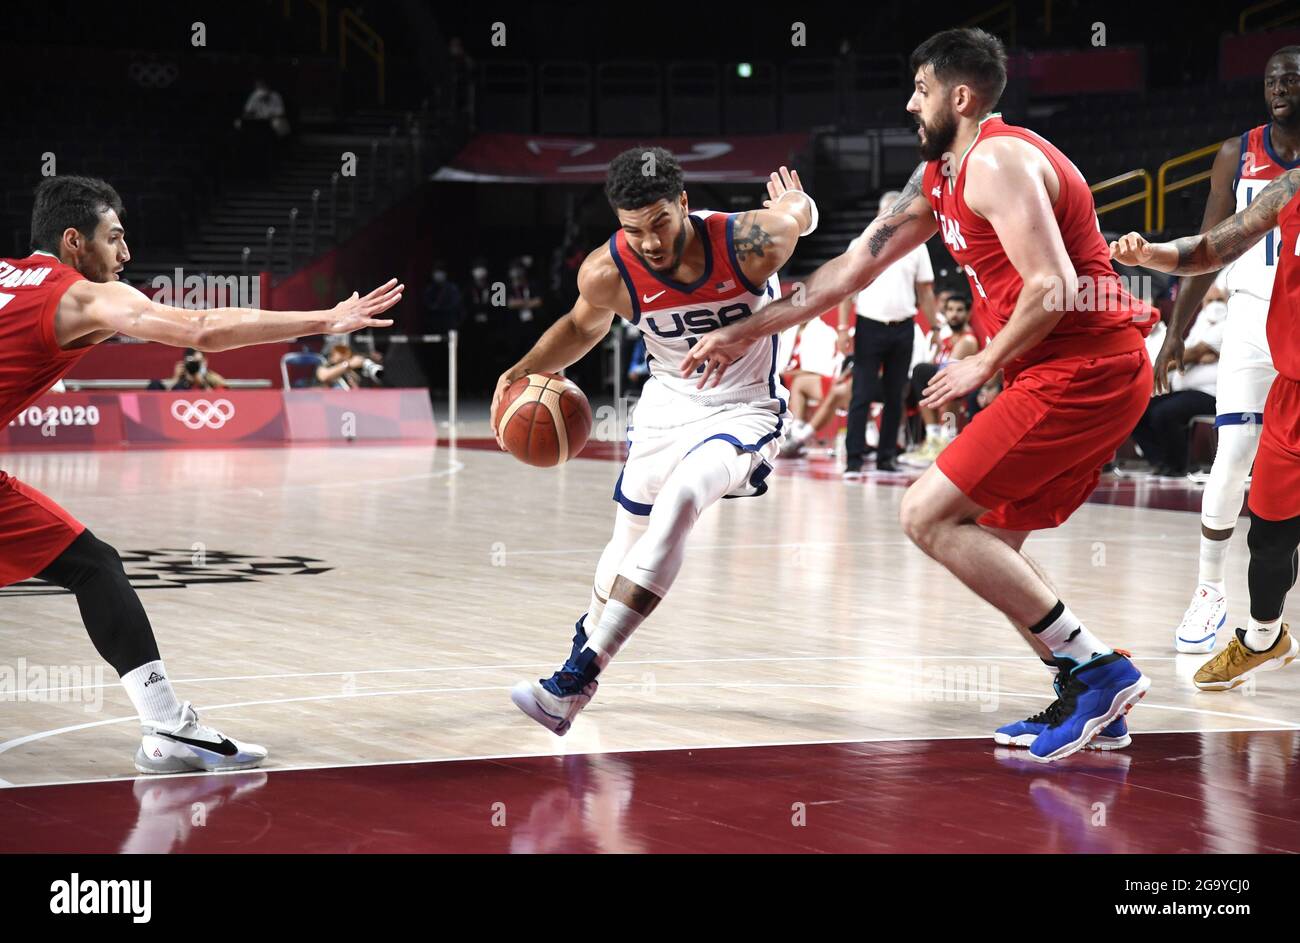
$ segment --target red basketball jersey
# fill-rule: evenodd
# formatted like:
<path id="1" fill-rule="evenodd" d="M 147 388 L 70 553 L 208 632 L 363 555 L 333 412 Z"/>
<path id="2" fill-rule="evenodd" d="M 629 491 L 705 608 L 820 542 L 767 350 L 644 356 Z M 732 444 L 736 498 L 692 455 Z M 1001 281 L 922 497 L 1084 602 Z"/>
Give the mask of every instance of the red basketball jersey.
<path id="1" fill-rule="evenodd" d="M 65 291 L 84 276 L 50 254 L 36 253 L 23 259 L 0 259 L 0 425 L 5 424 L 44 393 L 90 350 L 92 346 L 66 351 L 59 348 L 55 338 L 54 323 L 56 308 Z"/>
<path id="2" fill-rule="evenodd" d="M 1280 250 L 1267 319 L 1267 337 L 1275 368 L 1286 378 L 1300 383 L 1300 325 L 1296 322 L 1300 314 L 1300 193 L 1297 193 L 1283 208 L 1278 217 Z"/>
<path id="3" fill-rule="evenodd" d="M 971 321 L 978 337 L 987 341 L 1005 325 L 1014 311 L 1023 282 L 1008 258 L 992 225 L 969 208 L 964 198 L 966 158 L 981 141 L 998 136 L 1018 137 L 1036 147 L 1051 162 L 1061 189 L 1053 210 L 1065 247 L 1081 283 L 1074 310 L 1067 310 L 1048 336 L 1009 365 L 1012 370 L 1048 357 L 1097 355 L 1098 350 L 1119 346 L 1118 332 L 1137 327 L 1145 336 L 1154 326 L 1159 316 L 1154 309 L 1129 295 L 1111 265 L 1107 243 L 1102 237 L 1091 191 L 1082 174 L 1062 152 L 1034 132 L 1006 124 L 997 113 L 982 120 L 976 137 L 962 158 L 955 176 L 944 176 L 942 161 L 930 161 L 924 169 L 924 191 L 932 206 L 946 247 L 970 280 L 974 302 Z"/>

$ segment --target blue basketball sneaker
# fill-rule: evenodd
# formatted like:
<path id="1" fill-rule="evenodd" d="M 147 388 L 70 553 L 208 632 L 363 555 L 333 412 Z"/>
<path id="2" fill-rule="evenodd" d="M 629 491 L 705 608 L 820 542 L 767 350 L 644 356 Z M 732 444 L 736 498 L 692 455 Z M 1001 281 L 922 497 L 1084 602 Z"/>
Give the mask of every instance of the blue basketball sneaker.
<path id="1" fill-rule="evenodd" d="M 590 701 L 598 689 L 598 683 L 595 679 L 599 669 L 595 662 L 595 650 L 584 650 L 587 640 L 584 626 L 585 614 L 575 626 L 575 634 L 570 656 L 562 668 L 547 679 L 517 682 L 511 689 L 511 701 L 524 713 L 557 735 L 564 736 L 571 727 L 573 719 Z"/>
<path id="2" fill-rule="evenodd" d="M 1073 659 L 1056 659 L 1060 669 L 1052 682 L 1057 699 L 1046 709 L 1024 720 L 1014 722 L 998 728 L 993 735 L 996 744 L 1004 746 L 1029 747 L 1041 732 L 1046 729 L 1050 721 L 1059 714 L 1059 706 L 1063 688 L 1062 677 L 1078 664 Z M 1120 716 L 1104 729 L 1087 745 L 1088 749 L 1109 751 L 1121 749 L 1131 744 L 1125 718 Z"/>
<path id="3" fill-rule="evenodd" d="M 1122 718 L 1150 687 L 1150 679 L 1143 675 L 1122 651 L 1113 651 L 1070 670 L 1062 682 L 1061 694 L 1046 727 L 1030 745 L 1030 755 L 1036 760 L 1048 762 L 1066 757 L 1083 748 L 1117 718 Z"/>

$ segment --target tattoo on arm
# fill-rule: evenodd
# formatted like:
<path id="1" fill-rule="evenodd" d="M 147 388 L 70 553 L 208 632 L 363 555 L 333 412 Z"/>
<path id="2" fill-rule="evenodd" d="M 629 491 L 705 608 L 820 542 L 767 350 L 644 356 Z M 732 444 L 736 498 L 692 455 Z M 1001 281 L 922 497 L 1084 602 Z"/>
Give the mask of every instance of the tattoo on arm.
<path id="1" fill-rule="evenodd" d="M 1178 262 L 1174 272 L 1180 274 L 1211 271 L 1222 267 L 1237 259 L 1277 224 L 1279 214 L 1300 189 L 1300 168 L 1290 171 L 1270 183 L 1246 209 L 1222 222 L 1203 235 L 1174 240 L 1173 244 L 1178 253 Z"/>
<path id="2" fill-rule="evenodd" d="M 752 254 L 762 258 L 765 254 L 765 250 L 773 244 L 772 236 L 761 227 L 754 212 L 744 213 L 736 222 L 733 237 L 734 245 L 738 261 L 743 262 Z"/>
<path id="3" fill-rule="evenodd" d="M 916 214 L 908 212 L 913 201 L 921 196 L 925 163 L 920 163 L 915 169 L 904 188 L 899 198 L 872 226 L 874 230 L 868 240 L 868 250 L 873 258 L 878 256 L 888 242 L 906 222 L 916 217 Z"/>

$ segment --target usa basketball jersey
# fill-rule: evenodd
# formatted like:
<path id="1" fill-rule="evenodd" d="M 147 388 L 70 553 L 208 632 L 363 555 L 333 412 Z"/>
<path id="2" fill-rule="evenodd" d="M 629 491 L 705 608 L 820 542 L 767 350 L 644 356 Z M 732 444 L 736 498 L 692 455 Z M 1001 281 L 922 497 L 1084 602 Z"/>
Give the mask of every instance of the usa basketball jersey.
<path id="1" fill-rule="evenodd" d="M 1233 185 L 1237 212 L 1243 211 L 1262 190 L 1283 173 L 1300 165 L 1300 160 L 1284 163 L 1273 150 L 1270 135 L 1271 123 L 1244 132 L 1241 137 L 1241 156 Z M 1270 300 L 1280 249 L 1280 231 L 1274 228 L 1236 260 L 1224 269 L 1225 286 L 1229 294 L 1244 292 L 1266 302 Z"/>
<path id="2" fill-rule="evenodd" d="M 698 377 L 682 378 L 679 366 L 689 350 L 710 332 L 744 319 L 781 294 L 775 273 L 762 286 L 749 282 L 737 260 L 733 230 L 737 215 L 698 210 L 687 217 L 704 249 L 704 269 L 698 278 L 687 284 L 651 270 L 629 246 L 621 229 L 610 238 L 609 249 L 631 297 L 632 323 L 642 331 L 652 383 L 699 406 L 739 403 L 764 404 L 781 413 L 788 395 L 778 375 L 781 340 L 777 333 L 755 341 L 741 358 L 729 366 L 718 385 L 702 390 L 697 388 Z"/>

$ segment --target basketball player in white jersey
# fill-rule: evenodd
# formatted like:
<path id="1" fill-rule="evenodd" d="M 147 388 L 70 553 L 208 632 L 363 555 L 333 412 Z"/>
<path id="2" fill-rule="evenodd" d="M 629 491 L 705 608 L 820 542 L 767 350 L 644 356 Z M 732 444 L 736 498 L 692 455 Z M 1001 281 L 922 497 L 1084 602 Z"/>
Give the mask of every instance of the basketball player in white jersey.
<path id="1" fill-rule="evenodd" d="M 651 372 L 628 430 L 630 454 L 614 488 L 615 520 L 613 535 L 598 563 L 587 612 L 578 620 L 569 660 L 548 679 L 519 682 L 511 691 L 512 700 L 525 714 L 561 736 L 597 691 L 597 677 L 670 589 L 680 569 L 686 538 L 701 513 L 721 498 L 763 495 L 787 415 L 787 393 L 777 375 L 779 337 L 775 334 L 754 341 L 719 387 L 700 391 L 694 378 L 681 378 L 677 368 L 689 349 L 710 332 L 747 317 L 780 292 L 775 274 L 792 254 L 799 238 L 814 230 L 818 211 L 795 174 L 783 167 L 770 177 L 765 209 L 732 215 L 689 210 L 681 168 L 669 151 L 658 147 L 626 150 L 609 164 L 605 191 L 621 227 L 607 243 L 587 257 L 579 271 L 579 300 L 498 383 L 491 410 L 495 430 L 503 393 L 513 381 L 528 374 L 559 371 L 580 359 L 608 333 L 616 313 L 642 329 Z"/>
<path id="2" fill-rule="evenodd" d="M 1175 634 L 1176 651 L 1203 654 L 1215 648 L 1218 630 L 1226 623 L 1228 606 L 1224 578 L 1227 551 L 1241 510 L 1245 484 L 1255 458 L 1266 399 L 1276 374 L 1264 332 L 1278 256 L 1277 233 L 1273 232 L 1224 269 L 1228 299 L 1228 316 L 1218 370 L 1216 405 L 1217 449 L 1202 504 L 1198 586 Z M 1222 144 L 1211 171 L 1211 188 L 1200 231 L 1205 232 L 1244 209 L 1270 182 L 1300 164 L 1300 45 L 1279 48 L 1267 62 L 1264 79 L 1265 103 L 1272 120 Z M 1192 318 L 1217 274 L 1213 272 L 1183 278 L 1166 337 L 1154 365 L 1156 392 L 1168 392 L 1170 369 L 1183 369 L 1184 339 Z"/>

